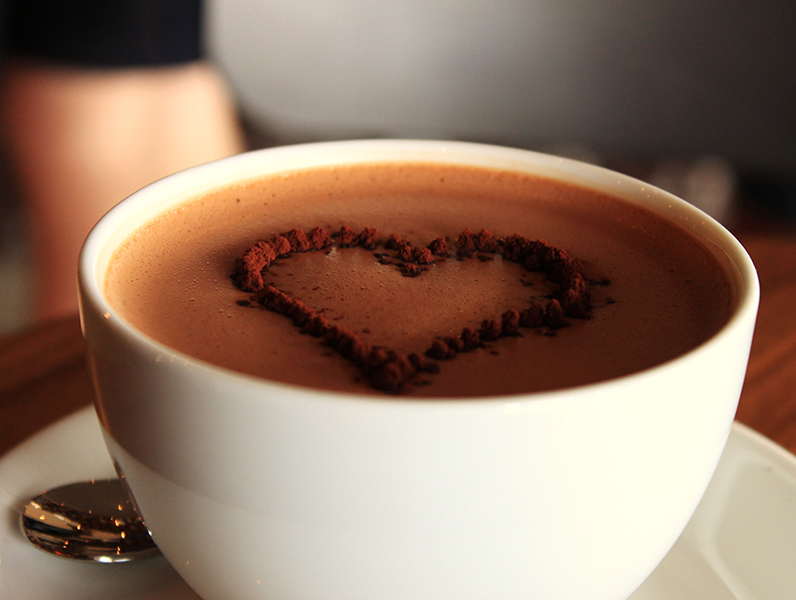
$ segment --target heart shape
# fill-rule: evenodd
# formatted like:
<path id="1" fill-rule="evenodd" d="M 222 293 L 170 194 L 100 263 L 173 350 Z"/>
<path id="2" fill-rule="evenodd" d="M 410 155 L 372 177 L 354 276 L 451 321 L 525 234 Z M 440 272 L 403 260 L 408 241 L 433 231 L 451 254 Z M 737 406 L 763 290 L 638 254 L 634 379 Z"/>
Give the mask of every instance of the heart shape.
<path id="1" fill-rule="evenodd" d="M 451 250 L 449 240 L 440 236 L 424 247 L 417 247 L 394 233 L 381 241 L 377 229 L 365 227 L 359 234 L 346 225 L 332 235 L 319 226 L 308 232 L 297 229 L 259 241 L 247 250 L 236 262 L 232 277 L 236 287 L 253 295 L 252 301 L 291 320 L 302 332 L 321 339 L 325 344 L 356 365 L 372 387 L 395 394 L 420 373 L 435 373 L 440 369 L 437 361 L 453 359 L 459 352 L 471 351 L 506 337 L 522 335 L 521 329 L 547 329 L 550 333 L 565 326 L 571 318 L 589 318 L 592 309 L 589 288 L 579 263 L 571 258 L 566 251 L 539 240 L 531 240 L 518 234 L 499 239 L 483 229 L 475 235 L 468 228 L 455 238 L 455 251 Z M 264 280 L 264 275 L 270 267 L 299 253 L 315 251 L 333 252 L 356 247 L 372 251 L 374 259 L 387 268 L 395 269 L 405 277 L 421 277 L 435 262 L 454 258 L 461 261 L 474 259 L 487 260 L 499 253 L 503 259 L 519 264 L 529 272 L 542 272 L 555 287 L 544 301 L 534 300 L 524 306 L 508 308 L 499 319 L 483 319 L 479 325 L 465 325 L 458 336 L 434 337 L 424 351 L 405 353 L 367 342 L 351 330 L 331 323 L 323 313 Z M 239 304 L 246 306 L 253 303 L 242 299 Z"/>

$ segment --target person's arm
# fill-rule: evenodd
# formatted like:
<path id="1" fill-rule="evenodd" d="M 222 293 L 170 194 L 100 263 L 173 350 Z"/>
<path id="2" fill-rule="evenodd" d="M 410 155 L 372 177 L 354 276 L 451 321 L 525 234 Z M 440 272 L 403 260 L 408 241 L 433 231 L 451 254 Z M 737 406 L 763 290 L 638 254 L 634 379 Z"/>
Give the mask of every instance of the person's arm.
<path id="1" fill-rule="evenodd" d="M 83 0 L 74 3 L 57 0 L 30 0 L 9 3 L 6 19 L 5 57 L 4 81 L 0 117 L 16 187 L 29 210 L 34 261 L 35 313 L 39 319 L 76 311 L 76 265 L 80 247 L 91 226 L 113 205 L 141 186 L 170 173 L 245 149 L 234 104 L 220 74 L 202 60 L 202 0 Z"/>
<path id="2" fill-rule="evenodd" d="M 219 74 L 205 63 L 126 69 L 86 69 L 17 61 L 7 70 L 2 103 L 2 116 L 13 168 L 21 195 L 29 207 L 35 266 L 35 310 L 37 318 L 48 318 L 76 311 L 76 268 L 79 249 L 90 228 L 110 207 L 141 186 L 175 171 L 244 150 L 235 107 Z"/>

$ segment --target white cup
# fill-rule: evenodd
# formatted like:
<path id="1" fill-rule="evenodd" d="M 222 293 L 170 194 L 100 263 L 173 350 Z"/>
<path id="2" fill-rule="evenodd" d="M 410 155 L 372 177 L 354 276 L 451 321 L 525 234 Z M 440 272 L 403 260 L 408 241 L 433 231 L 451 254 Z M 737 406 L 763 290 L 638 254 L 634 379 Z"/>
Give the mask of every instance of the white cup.
<path id="1" fill-rule="evenodd" d="M 80 261 L 81 312 L 100 417 L 108 449 L 127 482 L 155 540 L 176 571 L 207 600 L 280 599 L 518 600 L 522 599 L 617 600 L 629 596 L 667 553 L 692 515 L 720 458 L 738 404 L 760 295 L 755 270 L 742 246 L 720 225 L 685 202 L 628 177 L 593 166 L 521 150 L 457 143 L 382 140 L 291 146 L 248 153 L 175 174 L 134 193 L 106 215 L 88 237 Z M 467 400 L 427 400 L 331 393 L 259 380 L 200 362 L 152 340 L 119 317 L 102 295 L 106 269 L 113 250 L 143 222 L 201 191 L 258 175 L 314 166 L 376 160 L 453 162 L 531 172 L 601 190 L 640 204 L 687 229 L 721 260 L 738 297 L 731 318 L 714 338 L 676 359 L 643 372 L 592 385 L 551 392 Z"/>

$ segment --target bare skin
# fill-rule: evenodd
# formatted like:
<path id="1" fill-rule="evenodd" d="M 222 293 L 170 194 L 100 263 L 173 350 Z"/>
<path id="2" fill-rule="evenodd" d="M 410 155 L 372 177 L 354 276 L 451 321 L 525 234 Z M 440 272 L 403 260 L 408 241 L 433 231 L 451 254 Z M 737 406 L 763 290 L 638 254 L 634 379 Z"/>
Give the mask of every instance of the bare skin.
<path id="1" fill-rule="evenodd" d="M 201 63 L 166 67 L 116 70 L 85 69 L 15 61 L 6 69 L 1 109 L 12 165 L 23 198 L 29 207 L 35 270 L 35 319 L 44 320 L 76 312 L 76 268 L 80 246 L 91 227 L 109 208 L 140 187 L 163 176 L 188 167 L 242 151 L 244 144 L 234 104 L 223 79 L 211 66 Z"/>

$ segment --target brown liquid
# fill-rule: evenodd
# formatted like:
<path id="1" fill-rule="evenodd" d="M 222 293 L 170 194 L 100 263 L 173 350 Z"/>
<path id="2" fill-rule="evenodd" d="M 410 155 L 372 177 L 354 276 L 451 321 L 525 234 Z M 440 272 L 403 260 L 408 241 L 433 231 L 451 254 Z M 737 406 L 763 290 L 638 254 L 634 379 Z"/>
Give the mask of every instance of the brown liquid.
<path id="1" fill-rule="evenodd" d="M 488 229 L 498 237 L 517 233 L 561 247 L 583 263 L 587 278 L 612 281 L 609 286 L 591 285 L 594 307 L 590 319 L 577 319 L 558 331 L 526 330 L 519 338 L 504 338 L 440 364 L 440 373 L 419 375 L 402 393 L 414 396 L 476 396 L 548 390 L 600 381 L 642 370 L 676 357 L 712 337 L 728 319 L 735 298 L 727 276 L 715 257 L 690 235 L 642 209 L 600 193 L 527 175 L 454 166 L 376 164 L 327 168 L 284 174 L 214 191 L 160 217 L 135 233 L 117 252 L 108 269 L 106 295 L 113 308 L 130 323 L 153 338 L 184 353 L 224 367 L 273 380 L 332 390 L 373 393 L 355 366 L 310 336 L 301 334 L 287 318 L 257 307 L 238 306 L 249 295 L 233 287 L 229 276 L 236 258 L 256 241 L 296 228 L 307 230 L 319 225 L 331 232 L 346 224 L 357 230 L 376 226 L 383 240 L 393 232 L 422 247 L 441 235 L 454 237 L 464 229 Z M 291 255 L 268 268 L 265 280 L 324 313 L 329 320 L 354 331 L 366 341 L 405 352 L 422 352 L 436 336 L 456 335 L 466 326 L 473 326 L 552 292 L 551 282 L 497 256 L 493 261 L 440 259 L 418 278 L 403 277 L 397 269 L 378 264 L 373 251 L 357 248 Z"/>

